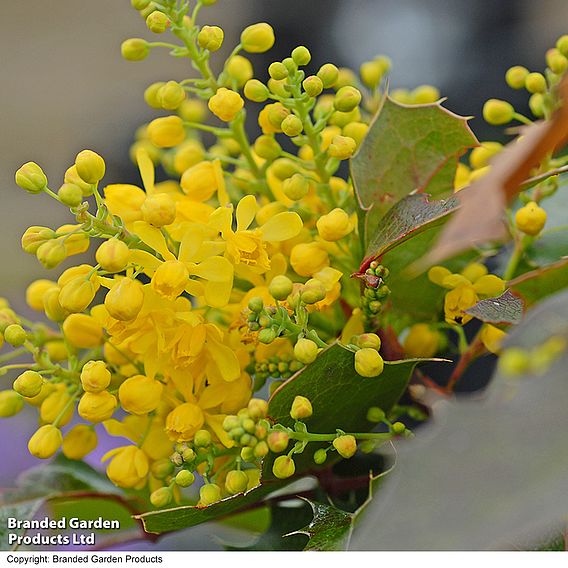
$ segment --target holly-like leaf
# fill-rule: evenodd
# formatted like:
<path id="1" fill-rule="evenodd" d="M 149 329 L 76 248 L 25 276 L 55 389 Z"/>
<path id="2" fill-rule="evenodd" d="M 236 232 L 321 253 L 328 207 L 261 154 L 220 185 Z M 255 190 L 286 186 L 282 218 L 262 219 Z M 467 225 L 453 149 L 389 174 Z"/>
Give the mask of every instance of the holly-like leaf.
<path id="1" fill-rule="evenodd" d="M 523 313 L 523 302 L 508 289 L 502 295 L 496 298 L 485 299 L 478 302 L 473 306 L 464 312 L 484 322 L 489 323 L 517 324 L 521 321 Z"/>
<path id="2" fill-rule="evenodd" d="M 305 499 L 310 505 L 313 512 L 313 518 L 308 525 L 289 534 L 289 535 L 302 534 L 309 536 L 309 540 L 304 550 L 309 551 L 342 551 L 347 550 L 353 527 L 353 523 L 355 515 L 341 510 L 331 505 L 319 503 Z"/>
<path id="3" fill-rule="evenodd" d="M 419 432 L 415 439 L 400 444 L 397 467 L 385 482 L 382 498 L 369 503 L 362 523 L 353 534 L 352 548 L 378 550 L 475 550 L 509 546 L 513 542 L 536 536 L 565 519 L 568 503 L 566 488 L 568 453 L 563 451 L 568 433 L 566 410 L 568 406 L 568 388 L 565 369 L 568 364 L 568 355 L 565 351 L 549 368 L 510 379 L 497 372 L 483 400 L 448 401 L 434 408 L 433 423 Z M 550 298 L 526 314 L 524 320 L 508 336 L 504 346 L 531 350 L 553 336 L 568 338 L 568 290 Z"/>
<path id="4" fill-rule="evenodd" d="M 526 273 L 510 281 L 508 284 L 513 291 L 521 296 L 527 305 L 531 305 L 538 301 L 567 287 L 568 287 L 568 257 L 557 262 Z"/>

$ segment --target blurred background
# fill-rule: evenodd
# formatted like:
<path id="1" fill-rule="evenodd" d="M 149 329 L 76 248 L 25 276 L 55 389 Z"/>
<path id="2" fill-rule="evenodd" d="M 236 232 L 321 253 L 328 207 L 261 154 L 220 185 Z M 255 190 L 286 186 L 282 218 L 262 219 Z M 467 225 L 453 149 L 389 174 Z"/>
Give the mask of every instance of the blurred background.
<path id="1" fill-rule="evenodd" d="M 154 38 L 128 0 L 28 0 L 24 2 L 1 1 L 3 23 L 1 36 L 0 143 L 0 296 L 7 297 L 17 311 L 25 313 L 24 290 L 30 281 L 47 275 L 34 257 L 25 254 L 20 247 L 20 236 L 29 225 L 57 226 L 72 220 L 66 210 L 43 196 L 30 196 L 15 186 L 13 174 L 21 164 L 32 159 L 40 164 L 48 175 L 52 189 L 58 189 L 64 173 L 78 152 L 86 147 L 101 153 L 107 162 L 107 182 L 139 183 L 136 171 L 127 154 L 136 128 L 157 115 L 143 103 L 143 90 L 154 81 L 185 78 L 194 73 L 187 62 L 171 59 L 165 50 L 153 50 L 148 60 L 128 63 L 120 58 L 120 43 L 128 37 Z M 391 86 L 411 88 L 424 83 L 435 84 L 448 99 L 444 106 L 459 114 L 478 117 L 487 97 L 504 98 L 514 103 L 519 112 L 526 112 L 527 93 L 509 90 L 504 81 L 504 73 L 509 66 L 519 63 L 534 71 L 544 68 L 544 52 L 567 30 L 568 4 L 565 0 L 318 0 L 220 0 L 216 5 L 201 11 L 201 23 L 223 26 L 228 50 L 236 43 L 243 27 L 259 21 L 269 21 L 276 30 L 277 44 L 269 53 L 251 57 L 258 78 L 266 79 L 269 62 L 285 58 L 296 45 L 304 44 L 311 50 L 313 71 L 327 61 L 357 70 L 361 63 L 380 53 L 392 58 Z M 23 450 L 36 425 L 31 413 L 23 415 L 0 423 L 0 437 L 19 449 L 0 468 L 0 486 L 12 486 L 18 472 L 38 463 Z M 471 124 L 480 140 L 493 139 L 500 134 L 475 117 Z M 203 539 L 204 532 L 200 529 L 191 536 Z M 207 539 L 207 547 L 219 547 Z"/>

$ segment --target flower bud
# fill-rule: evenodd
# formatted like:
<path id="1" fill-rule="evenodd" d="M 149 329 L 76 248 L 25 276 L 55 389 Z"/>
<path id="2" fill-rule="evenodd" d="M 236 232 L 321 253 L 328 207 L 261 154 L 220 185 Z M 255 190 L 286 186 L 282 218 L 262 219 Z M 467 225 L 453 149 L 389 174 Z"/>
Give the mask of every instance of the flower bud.
<path id="1" fill-rule="evenodd" d="M 357 447 L 356 439 L 351 435 L 342 435 L 334 439 L 332 444 L 337 451 L 342 457 L 347 459 L 352 457 L 356 453 Z"/>
<path id="2" fill-rule="evenodd" d="M 296 359 L 305 364 L 309 364 L 313 362 L 317 357 L 318 351 L 318 347 L 316 343 L 309 339 L 303 338 L 299 338 L 294 347 L 294 354 Z"/>
<path id="3" fill-rule="evenodd" d="M 505 78 L 507 85 L 514 89 L 521 89 L 525 87 L 525 82 L 526 78 L 529 73 L 528 69 L 522 66 L 513 66 L 506 71 Z"/>
<path id="4" fill-rule="evenodd" d="M 518 230 L 530 236 L 536 236 L 541 232 L 545 225 L 547 217 L 547 212 L 535 202 L 530 202 L 519 209 L 515 215 L 515 224 Z"/>
<path id="5" fill-rule="evenodd" d="M 310 186 L 308 180 L 302 174 L 296 173 L 289 178 L 285 179 L 282 186 L 282 190 L 288 198 L 295 201 L 301 199 L 307 195 Z"/>
<path id="6" fill-rule="evenodd" d="M 100 245 L 96 252 L 95 257 L 97 262 L 101 267 L 104 270 L 108 272 L 120 272 L 126 268 L 129 260 L 130 252 L 126 243 L 115 238 L 111 238 Z"/>
<path id="7" fill-rule="evenodd" d="M 45 174 L 39 165 L 34 162 L 27 162 L 16 171 L 15 178 L 16 184 L 23 189 L 31 193 L 35 193 L 35 194 L 43 192 L 47 187 L 48 181 Z"/>
<path id="8" fill-rule="evenodd" d="M 257 138 L 254 144 L 254 150 L 257 155 L 262 158 L 271 161 L 275 160 L 282 153 L 282 149 L 278 142 L 274 138 L 273 136 L 267 135 L 262 135 Z"/>
<path id="9" fill-rule="evenodd" d="M 155 10 L 147 16 L 146 20 L 146 24 L 149 30 L 154 33 L 159 34 L 165 32 L 170 25 L 170 21 L 168 17 L 162 12 Z"/>
<path id="10" fill-rule="evenodd" d="M 286 479 L 294 475 L 295 471 L 295 464 L 291 457 L 285 456 L 280 456 L 275 459 L 272 470 L 275 477 L 279 479 Z"/>
<path id="11" fill-rule="evenodd" d="M 349 123 L 343 128 L 342 133 L 345 136 L 351 138 L 355 141 L 357 149 L 361 145 L 368 131 L 368 125 L 362 122 L 355 121 Z"/>
<path id="12" fill-rule="evenodd" d="M 379 336 L 374 333 L 365 333 L 357 336 L 356 345 L 361 348 L 369 348 L 374 349 L 378 351 L 381 346 L 381 340 Z"/>
<path id="13" fill-rule="evenodd" d="M 271 168 L 272 173 L 274 174 L 276 178 L 282 181 L 294 175 L 297 171 L 296 165 L 290 159 L 286 158 L 278 158 L 273 164 Z"/>
<path id="14" fill-rule="evenodd" d="M 202 486 L 200 490 L 200 503 L 205 506 L 210 505 L 221 500 L 221 490 L 219 486 L 213 483 L 209 483 Z"/>
<path id="15" fill-rule="evenodd" d="M 83 150 L 75 157 L 75 164 L 78 174 L 83 181 L 89 184 L 97 184 L 104 176 L 106 168 L 105 163 L 102 157 L 96 153 L 90 150 Z"/>
<path id="16" fill-rule="evenodd" d="M 33 397 L 38 395 L 42 388 L 44 381 L 42 376 L 35 371 L 27 370 L 18 376 L 13 385 L 13 389 L 19 394 L 25 397 Z"/>
<path id="17" fill-rule="evenodd" d="M 72 419 L 74 411 L 74 406 L 70 404 L 72 400 L 70 395 L 63 384 L 56 385 L 56 390 L 50 393 L 43 401 L 40 406 L 40 417 L 43 422 L 48 423 L 53 423 L 59 419 L 59 426 L 64 426 Z"/>
<path id="18" fill-rule="evenodd" d="M 85 349 L 93 348 L 99 346 L 103 341 L 103 330 L 100 324 L 91 316 L 84 314 L 71 314 L 65 320 L 63 324 L 63 331 L 66 338 L 72 345 L 78 348 Z"/>
<path id="19" fill-rule="evenodd" d="M 295 420 L 303 420 L 308 418 L 312 416 L 313 412 L 312 404 L 308 398 L 301 396 L 296 396 L 293 401 L 291 408 L 290 413 L 291 418 Z"/>
<path id="20" fill-rule="evenodd" d="M 487 122 L 492 125 L 500 125 L 505 124 L 511 121 L 515 112 L 513 106 L 509 103 L 505 101 L 496 99 L 490 99 L 484 104 L 483 111 L 483 116 L 486 121 Z"/>
<path id="21" fill-rule="evenodd" d="M 282 125 L 284 120 L 290 115 L 290 111 L 280 103 L 274 103 L 270 105 L 267 105 L 268 111 L 268 120 L 274 129 L 278 129 L 278 131 L 282 130 Z"/>
<path id="22" fill-rule="evenodd" d="M 121 405 L 124 410 L 132 414 L 139 415 L 144 415 L 155 410 L 160 403 L 163 389 L 163 385 L 158 381 L 152 378 L 142 375 L 136 375 L 125 380 L 121 385 L 119 389 L 118 394 Z"/>
<path id="23" fill-rule="evenodd" d="M 302 132 L 303 128 L 303 124 L 300 118 L 293 114 L 289 114 L 281 123 L 280 128 L 282 129 L 283 133 L 290 137 L 294 137 L 298 135 Z"/>
<path id="24" fill-rule="evenodd" d="M 79 415 L 84 419 L 92 423 L 97 423 L 102 422 L 111 418 L 116 408 L 117 404 L 116 397 L 106 391 L 96 393 L 86 392 L 79 401 L 78 410 Z"/>
<path id="25" fill-rule="evenodd" d="M 46 459 L 54 455 L 62 444 L 62 435 L 60 430 L 56 427 L 50 424 L 48 424 L 41 427 L 33 434 L 28 443 L 28 451 L 34 456 L 41 459 Z"/>
<path id="26" fill-rule="evenodd" d="M 381 408 L 377 407 L 369 407 L 367 414 L 367 419 L 369 422 L 378 423 L 383 421 L 386 417 L 385 412 Z"/>
<path id="27" fill-rule="evenodd" d="M 24 344 L 27 338 L 27 333 L 21 325 L 17 324 L 11 324 L 6 327 L 4 331 L 4 337 L 5 341 L 13 347 L 19 347 Z"/>
<path id="28" fill-rule="evenodd" d="M 274 45 L 275 39 L 273 27 L 266 23 L 259 23 L 246 27 L 243 31 L 240 38 L 241 44 L 244 50 L 250 53 L 262 53 L 267 51 Z"/>
<path id="29" fill-rule="evenodd" d="M 111 381 L 111 374 L 104 361 L 88 361 L 83 367 L 81 373 L 80 378 L 83 389 L 87 392 L 98 393 L 104 391 L 109 385 Z"/>
<path id="30" fill-rule="evenodd" d="M 83 199 L 83 193 L 80 187 L 74 184 L 69 183 L 65 183 L 58 189 L 58 196 L 61 202 L 65 205 L 69 207 L 77 207 L 82 203 Z"/>
<path id="31" fill-rule="evenodd" d="M 26 290 L 26 303 L 33 309 L 39 311 L 43 311 L 43 299 L 47 291 L 57 287 L 56 283 L 50 280 L 44 279 L 40 279 L 31 283 Z"/>
<path id="32" fill-rule="evenodd" d="M 178 116 L 172 116 L 174 115 L 155 119 L 148 124 L 147 131 L 148 137 L 153 144 L 161 148 L 167 148 L 176 146 L 182 143 L 185 138 L 185 131 L 182 119 Z"/>
<path id="33" fill-rule="evenodd" d="M 196 432 L 194 438 L 194 445 L 197 447 L 206 447 L 210 446 L 212 442 L 212 438 L 210 432 L 206 430 L 201 429 Z"/>
<path id="34" fill-rule="evenodd" d="M 353 156 L 357 148 L 357 144 L 351 137 L 337 135 L 333 137 L 333 138 L 328 150 L 329 155 L 340 160 L 345 160 Z"/>
<path id="35" fill-rule="evenodd" d="M 440 94 L 439 90 L 435 87 L 430 85 L 422 85 L 417 87 L 412 91 L 410 95 L 412 99 L 413 104 L 430 104 L 435 102 L 440 99 Z"/>
<path id="36" fill-rule="evenodd" d="M 188 487 L 194 483 L 195 479 L 195 475 L 189 471 L 184 469 L 178 472 L 175 478 L 176 484 L 181 487 Z"/>
<path id="37" fill-rule="evenodd" d="M 268 402 L 265 400 L 256 398 L 252 398 L 249 402 L 247 406 L 248 411 L 250 417 L 254 420 L 262 419 L 266 417 L 268 413 Z"/>
<path id="38" fill-rule="evenodd" d="M 557 48 L 553 48 L 546 51 L 546 61 L 548 66 L 553 73 L 557 75 L 560 75 L 564 73 L 568 67 L 568 60 Z"/>
<path id="39" fill-rule="evenodd" d="M 370 62 L 365 62 L 361 65 L 359 70 L 362 82 L 366 86 L 374 90 L 379 84 L 383 76 L 384 71 L 381 65 L 376 61 L 368 61 Z"/>
<path id="40" fill-rule="evenodd" d="M 316 224 L 319 234 L 325 241 L 336 241 L 344 237 L 353 230 L 353 225 L 348 214 L 343 209 L 335 208 L 329 213 L 320 217 L 317 221 Z"/>
<path id="41" fill-rule="evenodd" d="M 438 350 L 440 343 L 440 336 L 438 332 L 430 328 L 429 324 L 421 323 L 412 325 L 403 343 L 404 352 L 408 357 L 425 358 L 432 357 Z"/>
<path id="42" fill-rule="evenodd" d="M 355 353 L 355 369 L 358 374 L 364 377 L 374 377 L 378 376 L 383 372 L 384 366 L 384 362 L 381 356 L 375 349 L 369 348 L 362 348 Z"/>
<path id="43" fill-rule="evenodd" d="M 225 480 L 225 488 L 229 494 L 234 495 L 246 491 L 248 484 L 248 478 L 244 471 L 237 470 L 233 470 L 228 472 Z"/>
<path id="44" fill-rule="evenodd" d="M 287 276 L 283 275 L 276 275 L 271 281 L 268 289 L 271 296 L 280 301 L 286 299 L 287 296 L 289 296 L 293 289 L 293 283 Z"/>
<path id="45" fill-rule="evenodd" d="M 184 89 L 180 84 L 175 81 L 169 81 L 161 86 L 155 95 L 160 104 L 160 107 L 167 110 L 174 110 L 178 108 L 186 98 L 186 94 Z"/>
<path id="46" fill-rule="evenodd" d="M 276 332 L 271 328 L 268 328 L 260 330 L 258 337 L 259 342 L 265 344 L 269 344 L 273 342 L 276 338 Z"/>
<path id="47" fill-rule="evenodd" d="M 24 402 L 23 398 L 18 393 L 13 390 L 5 390 L 0 392 L 0 418 L 8 418 L 13 416 L 20 412 L 23 408 Z"/>
<path id="48" fill-rule="evenodd" d="M 80 424 L 73 427 L 63 438 L 62 449 L 63 453 L 67 458 L 75 460 L 81 460 L 88 454 L 96 448 L 98 443 L 96 431 L 90 426 L 84 424 Z"/>
<path id="49" fill-rule="evenodd" d="M 24 233 L 21 240 L 22 249 L 29 254 L 33 254 L 35 255 L 39 247 L 46 242 L 56 237 L 55 232 L 50 228 L 38 226 L 30 226 Z"/>
<path id="50" fill-rule="evenodd" d="M 314 462 L 318 465 L 322 465 L 327 459 L 327 453 L 325 449 L 321 448 L 315 451 L 313 457 Z"/>
<path id="51" fill-rule="evenodd" d="M 140 485 L 145 480 L 149 470 L 148 459 L 144 451 L 135 446 L 125 446 L 120 448 L 116 448 L 103 456 L 102 461 L 112 458 L 107 468 L 107 475 L 112 482 L 119 487 L 126 488 L 134 488 Z"/>
<path id="52" fill-rule="evenodd" d="M 248 59 L 240 55 L 233 55 L 228 61 L 225 67 L 225 69 L 230 79 L 234 80 L 239 88 L 245 85 L 248 81 L 252 79 L 254 74 L 252 65 Z"/>
<path id="53" fill-rule="evenodd" d="M 216 94 L 212 96 L 209 100 L 208 106 L 212 113 L 224 122 L 229 122 L 234 119 L 244 106 L 244 102 L 241 96 L 236 92 L 223 87 L 217 90 Z"/>
<path id="54" fill-rule="evenodd" d="M 222 45 L 224 38 L 224 32 L 219 26 L 206 26 L 208 25 L 202 27 L 197 37 L 198 43 L 201 48 L 209 50 L 211 52 L 217 51 Z"/>
<path id="55" fill-rule="evenodd" d="M 147 41 L 141 38 L 132 38 L 124 41 L 121 45 L 121 53 L 123 58 L 129 61 L 139 61 L 145 59 L 148 55 L 150 51 L 150 47 Z"/>
<path id="56" fill-rule="evenodd" d="M 284 451 L 288 447 L 289 441 L 289 436 L 286 432 L 278 431 L 274 431 L 268 435 L 267 439 L 267 443 L 271 451 L 275 453 L 280 453 Z"/>
<path id="57" fill-rule="evenodd" d="M 351 86 L 344 86 L 339 89 L 336 94 L 334 100 L 334 106 L 338 111 L 345 112 L 349 112 L 358 106 L 361 101 L 361 94 L 359 90 Z"/>
<path id="58" fill-rule="evenodd" d="M 59 322 L 63 321 L 70 313 L 61 307 L 59 300 L 60 288 L 56 286 L 46 291 L 43 296 L 43 308 L 46 315 L 51 321 Z"/>
<path id="59" fill-rule="evenodd" d="M 323 82 L 318 76 L 313 75 L 306 78 L 302 83 L 305 92 L 311 97 L 317 97 L 322 92 L 324 87 Z"/>
<path id="60" fill-rule="evenodd" d="M 107 294 L 104 301 L 104 304 L 110 316 L 120 321 L 130 321 L 136 318 L 142 308 L 144 301 L 144 289 L 142 284 L 137 280 L 126 277 L 120 279 Z"/>
<path id="61" fill-rule="evenodd" d="M 152 277 L 151 284 L 152 289 L 159 295 L 172 300 L 176 298 L 182 293 L 189 281 L 189 273 L 185 264 L 177 260 L 168 260 L 160 265 Z"/>
<path id="62" fill-rule="evenodd" d="M 546 92 L 547 86 L 546 79 L 542 74 L 537 72 L 533 72 L 528 74 L 525 79 L 525 86 L 528 92 L 533 93 L 542 93 Z"/>
<path id="63" fill-rule="evenodd" d="M 293 60 L 297 66 L 304 66 L 308 64 L 311 60 L 311 54 L 309 50 L 304 46 L 298 46 L 292 51 L 291 55 Z"/>
<path id="64" fill-rule="evenodd" d="M 318 70 L 317 75 L 322 81 L 324 88 L 329 88 L 335 85 L 339 77 L 339 70 L 335 65 L 327 63 L 329 64 L 325 64 Z"/>
<path id="65" fill-rule="evenodd" d="M 45 268 L 50 269 L 54 268 L 57 266 L 67 258 L 67 252 L 64 244 L 59 240 L 48 240 L 40 245 L 37 249 L 36 256 L 40 262 Z"/>
<path id="66" fill-rule="evenodd" d="M 141 208 L 145 221 L 154 226 L 160 228 L 174 222 L 176 215 L 176 204 L 173 198 L 169 195 L 165 193 L 159 193 L 148 196 Z"/>
<path id="67" fill-rule="evenodd" d="M 310 243 L 301 243 L 293 247 L 290 256 L 290 263 L 295 272 L 301 276 L 310 276 L 329 265 L 329 257 L 327 251 L 314 241 Z"/>
<path id="68" fill-rule="evenodd" d="M 320 280 L 314 279 L 310 279 L 304 286 L 301 291 L 300 296 L 301 300 L 306 304 L 311 305 L 316 303 L 324 299 L 327 293 L 327 291 L 324 285 Z"/>
<path id="69" fill-rule="evenodd" d="M 170 487 L 160 487 L 151 493 L 150 497 L 150 501 L 153 506 L 159 508 L 164 507 L 170 504 L 173 498 L 172 491 Z"/>
<path id="70" fill-rule="evenodd" d="M 174 471 L 175 467 L 170 458 L 163 458 L 157 460 L 153 462 L 150 468 L 151 473 L 154 478 L 161 480 L 168 478 Z"/>
<path id="71" fill-rule="evenodd" d="M 245 84 L 244 89 L 244 93 L 246 97 L 250 100 L 254 102 L 262 102 L 266 101 L 269 95 L 269 91 L 267 87 L 257 79 L 251 79 Z"/>
<path id="72" fill-rule="evenodd" d="M 560 53 L 566 57 L 568 57 L 568 34 L 565 34 L 558 39 L 556 43 L 556 47 L 559 51 Z"/>
<path id="73" fill-rule="evenodd" d="M 90 280 L 82 276 L 77 276 L 65 284 L 61 289 L 59 295 L 59 303 L 63 309 L 71 313 L 78 313 L 84 311 L 90 304 L 93 300 L 97 290 L 97 286 Z"/>
<path id="74" fill-rule="evenodd" d="M 150 85 L 145 89 L 144 94 L 144 100 L 151 108 L 158 109 L 162 108 L 161 102 L 159 94 L 161 88 L 167 83 L 163 82 L 155 82 Z"/>

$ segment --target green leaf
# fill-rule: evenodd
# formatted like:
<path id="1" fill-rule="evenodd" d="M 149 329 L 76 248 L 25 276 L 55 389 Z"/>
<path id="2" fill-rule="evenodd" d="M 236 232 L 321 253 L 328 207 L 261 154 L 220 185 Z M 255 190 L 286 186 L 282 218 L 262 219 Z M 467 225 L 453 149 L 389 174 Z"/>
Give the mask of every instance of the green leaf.
<path id="1" fill-rule="evenodd" d="M 312 508 L 313 514 L 313 519 L 308 525 L 289 534 L 303 534 L 309 536 L 309 541 L 304 550 L 309 551 L 343 551 L 347 549 L 353 528 L 354 515 L 341 510 L 331 505 L 319 503 L 304 499 L 309 503 Z"/>
<path id="2" fill-rule="evenodd" d="M 508 283 L 512 290 L 523 298 L 526 304 L 530 305 L 548 296 L 568 287 L 568 258 L 526 273 L 516 278 Z"/>
<path id="3" fill-rule="evenodd" d="M 26 534 L 26 529 L 8 529 L 7 524 L 8 518 L 15 518 L 21 520 L 32 519 L 41 507 L 44 501 L 42 498 L 36 498 L 10 501 L 11 496 L 3 495 L 0 504 L 0 550 L 4 551 L 16 549 L 15 542 L 10 543 L 9 536 L 11 534 L 18 536 Z"/>
<path id="4" fill-rule="evenodd" d="M 454 114 L 438 104 L 409 106 L 399 104 L 387 98 L 371 126 L 361 147 L 351 162 L 351 173 L 361 211 L 371 210 L 366 224 L 370 234 L 387 211 L 401 199 L 414 191 L 429 193 L 435 197 L 442 197 L 451 193 L 458 158 L 469 148 L 479 144 L 467 124 L 467 119 Z"/>
<path id="5" fill-rule="evenodd" d="M 521 321 L 523 313 L 523 302 L 508 289 L 502 295 L 496 298 L 485 299 L 478 302 L 473 306 L 465 311 L 465 312 L 482 321 L 488 323 L 518 324 Z"/>
<path id="6" fill-rule="evenodd" d="M 482 400 L 447 401 L 434 407 L 433 423 L 423 428 L 413 440 L 400 444 L 397 468 L 386 480 L 381 500 L 369 504 L 353 538 L 353 548 L 377 550 L 476 550 L 507 546 L 530 534 L 543 534 L 544 530 L 564 520 L 568 506 L 566 482 L 568 468 L 568 453 L 564 450 L 568 433 L 566 410 L 568 406 L 568 385 L 565 378 L 568 356 L 565 351 L 544 373 L 508 378 L 498 372 Z M 522 323 L 513 329 L 504 347 L 516 346 L 528 350 L 540 345 L 553 335 L 568 338 L 568 291 L 548 299 L 527 313 Z"/>

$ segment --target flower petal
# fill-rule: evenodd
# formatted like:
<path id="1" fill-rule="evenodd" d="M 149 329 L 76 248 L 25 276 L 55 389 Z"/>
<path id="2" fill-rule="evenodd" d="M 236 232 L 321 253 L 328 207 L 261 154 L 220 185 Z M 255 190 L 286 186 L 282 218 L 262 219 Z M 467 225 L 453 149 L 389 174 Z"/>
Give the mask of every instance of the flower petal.
<path id="1" fill-rule="evenodd" d="M 136 221 L 133 226 L 135 234 L 146 244 L 156 251 L 160 253 L 165 260 L 175 260 L 176 258 L 169 250 L 164 236 L 160 230 L 143 221 Z"/>
<path id="2" fill-rule="evenodd" d="M 143 184 L 147 194 L 152 195 L 155 191 L 154 183 L 155 181 L 155 175 L 153 163 L 149 156 L 148 152 L 143 148 L 139 148 L 136 153 L 136 159 L 140 172 Z"/>
<path id="3" fill-rule="evenodd" d="M 204 237 L 204 230 L 201 226 L 193 224 L 187 227 L 186 231 L 183 236 L 180 247 L 178 258 L 181 262 L 191 262 L 202 244 Z"/>
<path id="4" fill-rule="evenodd" d="M 255 217 L 258 207 L 255 196 L 253 195 L 247 195 L 240 200 L 236 209 L 237 231 L 242 231 L 247 229 L 251 224 Z"/>
<path id="5" fill-rule="evenodd" d="M 302 220 L 298 214 L 294 212 L 282 212 L 269 219 L 260 229 L 262 233 L 263 240 L 275 242 L 288 240 L 298 235 L 304 226 Z"/>

